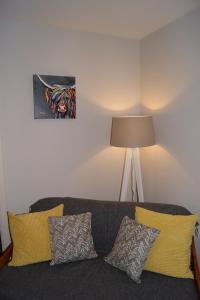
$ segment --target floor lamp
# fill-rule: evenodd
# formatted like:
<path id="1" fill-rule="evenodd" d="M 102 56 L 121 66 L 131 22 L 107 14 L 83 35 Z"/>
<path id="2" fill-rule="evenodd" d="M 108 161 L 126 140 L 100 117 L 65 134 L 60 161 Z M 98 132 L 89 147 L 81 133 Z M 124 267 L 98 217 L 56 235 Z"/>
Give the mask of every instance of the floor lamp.
<path id="1" fill-rule="evenodd" d="M 142 180 L 140 161 L 139 152 L 139 147 L 143 147 L 150 146 L 155 144 L 155 139 L 153 125 L 152 116 L 123 116 L 121 117 L 113 117 L 112 120 L 111 138 L 110 143 L 113 146 L 126 148 L 126 154 L 124 163 L 124 167 L 121 186 L 120 192 L 120 196 L 119 201 L 126 201 L 128 187 L 129 177 L 132 173 L 132 178 L 131 183 L 134 196 L 134 199 L 139 202 L 144 202 L 144 198 Z"/>

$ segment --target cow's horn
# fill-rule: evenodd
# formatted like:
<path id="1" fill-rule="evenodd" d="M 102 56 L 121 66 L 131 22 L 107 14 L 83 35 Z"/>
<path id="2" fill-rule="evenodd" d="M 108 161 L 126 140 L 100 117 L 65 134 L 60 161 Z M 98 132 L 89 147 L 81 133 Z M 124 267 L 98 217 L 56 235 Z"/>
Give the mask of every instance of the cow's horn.
<path id="1" fill-rule="evenodd" d="M 40 81 L 47 87 L 51 89 L 52 89 L 56 88 L 46 83 L 40 76 L 41 75 L 37 75 Z"/>

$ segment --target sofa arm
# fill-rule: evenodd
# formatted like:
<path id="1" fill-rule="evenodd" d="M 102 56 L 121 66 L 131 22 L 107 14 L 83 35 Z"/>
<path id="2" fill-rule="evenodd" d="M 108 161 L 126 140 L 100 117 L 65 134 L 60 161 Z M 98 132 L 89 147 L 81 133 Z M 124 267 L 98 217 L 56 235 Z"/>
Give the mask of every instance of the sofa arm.
<path id="1" fill-rule="evenodd" d="M 192 253 L 194 268 L 194 277 L 198 291 L 198 292 L 200 296 L 200 270 L 199 268 L 197 255 L 194 239 L 193 237 L 192 244 Z"/>
<path id="2" fill-rule="evenodd" d="M 0 269 L 1 269 L 6 265 L 7 265 L 10 260 L 12 256 L 13 246 L 13 244 L 10 244 L 6 249 L 0 256 Z"/>

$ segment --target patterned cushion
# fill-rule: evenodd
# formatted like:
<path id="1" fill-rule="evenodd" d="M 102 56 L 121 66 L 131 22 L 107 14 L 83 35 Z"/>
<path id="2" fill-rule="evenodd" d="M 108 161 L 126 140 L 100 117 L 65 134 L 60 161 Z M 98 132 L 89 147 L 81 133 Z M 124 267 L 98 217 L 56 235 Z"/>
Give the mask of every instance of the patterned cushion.
<path id="1" fill-rule="evenodd" d="M 148 255 L 150 249 L 155 240 L 159 233 L 159 230 L 152 228 L 146 226 L 141 224 L 138 224 L 133 220 L 126 216 L 123 219 L 113 248 L 109 255 L 104 259 L 106 262 L 121 270 L 126 272 L 128 276 L 132 279 L 137 283 L 140 283 L 140 276 L 142 272 L 145 261 Z"/>
<path id="2" fill-rule="evenodd" d="M 52 260 L 50 265 L 60 264 L 61 263 L 74 261 L 93 258 L 98 256 L 97 255 L 94 249 L 93 240 L 91 233 L 91 213 L 87 212 L 82 214 L 76 215 L 68 215 L 61 217 L 51 217 L 48 219 L 49 223 L 50 237 L 52 253 Z"/>

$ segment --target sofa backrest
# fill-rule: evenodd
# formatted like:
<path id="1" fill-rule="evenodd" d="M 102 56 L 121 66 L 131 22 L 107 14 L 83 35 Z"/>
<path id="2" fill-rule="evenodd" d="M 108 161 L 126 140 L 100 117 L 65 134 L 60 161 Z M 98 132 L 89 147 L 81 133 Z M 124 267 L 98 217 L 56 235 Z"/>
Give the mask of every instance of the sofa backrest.
<path id="1" fill-rule="evenodd" d="M 97 200 L 81 199 L 68 197 L 60 198 L 46 198 L 39 200 L 33 204 L 30 208 L 30 212 L 34 212 L 38 211 L 47 210 L 52 208 L 62 203 L 64 204 L 64 215 L 77 214 L 85 212 L 92 212 L 92 232 L 94 243 L 95 248 L 98 253 L 108 253 L 112 248 L 120 225 L 121 221 L 124 216 L 128 216 L 134 219 L 136 205 L 151 210 L 163 213 L 184 215 L 188 215 L 191 213 L 183 207 L 175 205 L 155 203 L 140 203 L 124 202 L 102 201 Z"/>

